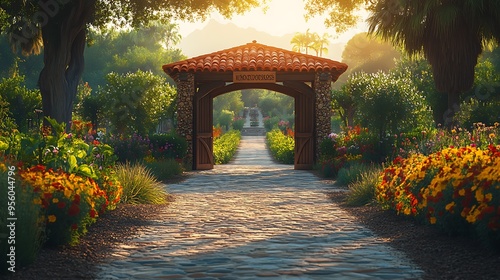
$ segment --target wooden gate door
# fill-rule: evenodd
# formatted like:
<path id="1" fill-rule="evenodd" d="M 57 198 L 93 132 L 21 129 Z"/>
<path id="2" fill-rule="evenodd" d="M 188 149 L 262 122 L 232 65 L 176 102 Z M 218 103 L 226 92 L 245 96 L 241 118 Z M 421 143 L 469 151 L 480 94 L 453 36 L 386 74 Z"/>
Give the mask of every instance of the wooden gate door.
<path id="1" fill-rule="evenodd" d="M 294 169 L 309 170 L 313 168 L 314 164 L 314 103 L 311 95 L 302 93 L 297 95 L 295 98 L 295 152 Z"/>
<path id="2" fill-rule="evenodd" d="M 196 107 L 194 111 L 195 113 L 195 139 L 194 152 L 196 159 L 194 169 L 197 170 L 208 170 L 213 169 L 214 165 L 213 150 L 213 106 L 211 94 L 205 94 L 200 98 L 196 97 L 195 100 Z"/>

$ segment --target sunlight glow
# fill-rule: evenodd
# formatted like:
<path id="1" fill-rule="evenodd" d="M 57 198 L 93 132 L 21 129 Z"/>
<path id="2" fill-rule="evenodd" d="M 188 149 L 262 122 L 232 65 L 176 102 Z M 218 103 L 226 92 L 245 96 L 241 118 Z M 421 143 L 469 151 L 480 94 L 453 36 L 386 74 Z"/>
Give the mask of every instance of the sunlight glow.
<path id="1" fill-rule="evenodd" d="M 271 0 L 269 4 L 269 8 L 266 12 L 261 8 L 256 8 L 242 15 L 237 15 L 230 19 L 224 19 L 220 14 L 214 13 L 203 22 L 198 21 L 193 23 L 185 22 L 180 22 L 180 32 L 183 37 L 187 36 L 196 29 L 202 29 L 212 18 L 221 23 L 227 23 L 231 22 L 240 27 L 247 28 L 252 27 L 260 31 L 263 31 L 276 36 L 281 36 L 287 34 L 293 34 L 297 32 L 305 32 L 309 28 L 311 32 L 316 32 L 319 34 L 328 33 L 335 38 L 333 41 L 342 42 L 346 42 L 355 34 L 366 31 L 367 27 L 364 22 L 360 22 L 357 27 L 344 34 L 335 34 L 333 29 L 324 27 L 324 18 L 318 17 L 306 21 L 304 17 L 304 4 L 303 0 Z"/>

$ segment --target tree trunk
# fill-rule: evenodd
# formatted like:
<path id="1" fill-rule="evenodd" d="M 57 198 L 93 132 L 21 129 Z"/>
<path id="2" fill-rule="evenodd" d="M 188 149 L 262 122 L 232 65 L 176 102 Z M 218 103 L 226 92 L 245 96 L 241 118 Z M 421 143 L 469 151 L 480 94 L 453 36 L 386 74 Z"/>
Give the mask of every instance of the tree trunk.
<path id="1" fill-rule="evenodd" d="M 61 8 L 60 12 L 49 20 L 47 24 L 42 28 L 42 32 L 44 47 L 44 67 L 41 72 L 39 78 L 39 85 L 42 96 L 42 103 L 44 116 L 49 117 L 60 123 L 65 123 L 67 131 L 72 117 L 73 105 L 77 92 L 77 87 L 82 75 L 84 66 L 84 52 L 86 40 L 86 25 L 89 21 L 95 7 L 95 0 L 76 0 L 70 2 Z M 45 120 L 43 125 L 48 126 L 48 124 Z"/>
<path id="2" fill-rule="evenodd" d="M 460 96 L 459 92 L 451 92 L 449 93 L 448 94 L 448 108 L 444 114 L 443 116 L 444 122 L 444 126 L 449 129 L 453 129 L 457 124 L 456 118 L 455 118 L 460 109 Z"/>

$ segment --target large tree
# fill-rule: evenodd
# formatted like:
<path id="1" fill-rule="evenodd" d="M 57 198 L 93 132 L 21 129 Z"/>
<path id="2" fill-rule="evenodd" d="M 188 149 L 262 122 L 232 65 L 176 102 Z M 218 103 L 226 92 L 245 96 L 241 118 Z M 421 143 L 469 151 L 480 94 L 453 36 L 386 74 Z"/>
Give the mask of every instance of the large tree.
<path id="1" fill-rule="evenodd" d="M 135 0 L 119 0 L 115 1 L 101 0 L 26 0 L 22 1 L 0 0 L 0 31 L 9 33 L 12 45 L 16 51 L 20 50 L 26 55 L 43 52 L 44 58 L 44 67 L 40 74 L 39 83 L 42 99 L 44 115 L 51 117 L 60 122 L 68 123 L 71 119 L 74 101 L 84 65 L 84 51 L 87 40 L 87 27 L 92 26 L 99 28 L 111 23 L 120 26 L 130 26 L 135 27 L 153 20 L 167 20 L 174 17 L 182 19 L 202 18 L 215 10 L 227 17 L 236 13 L 241 13 L 266 1 L 260 0 L 229 0 L 225 1 L 211 0 L 184 1 L 172 0 L 155 1 Z"/>
<path id="2" fill-rule="evenodd" d="M 362 33 L 359 33 L 353 36 L 347 43 L 342 54 L 342 62 L 346 63 L 349 67 L 347 73 L 348 74 L 361 71 L 368 73 L 375 73 L 379 71 L 387 72 L 396 66 L 396 61 L 401 57 L 400 52 L 389 43 L 381 40 L 375 36 L 370 36 L 365 32 Z"/>
<path id="3" fill-rule="evenodd" d="M 380 35 L 403 47 L 411 54 L 423 53 L 431 65 L 437 89 L 448 94 L 448 119 L 450 119 L 459 107 L 459 94 L 472 88 L 474 77 L 474 70 L 478 57 L 482 52 L 486 43 L 495 40 L 500 42 L 500 0 L 349 0 L 309 0 L 306 6 L 309 15 L 314 15 L 328 13 L 329 17 L 325 24 L 335 27 L 337 31 L 343 31 L 355 24 L 359 18 L 357 13 L 360 9 L 365 8 L 370 11 L 371 15 L 368 21 L 370 26 L 370 32 Z"/>

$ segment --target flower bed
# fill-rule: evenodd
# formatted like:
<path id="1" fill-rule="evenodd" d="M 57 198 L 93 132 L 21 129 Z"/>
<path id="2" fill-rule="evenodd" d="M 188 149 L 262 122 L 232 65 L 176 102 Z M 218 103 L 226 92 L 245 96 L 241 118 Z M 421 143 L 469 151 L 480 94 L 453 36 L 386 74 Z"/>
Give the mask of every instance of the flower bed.
<path id="1" fill-rule="evenodd" d="M 376 189 L 376 197 L 379 203 L 386 209 L 393 209 L 399 214 L 414 216 L 417 220 L 438 226 L 451 233 L 471 234 L 479 238 L 485 243 L 500 246 L 500 146 L 489 145 L 487 149 L 483 149 L 473 146 L 457 148 L 451 147 L 429 155 L 415 154 L 406 159 L 396 158 L 391 165 L 385 168 L 380 178 L 380 182 Z"/>
<path id="2" fill-rule="evenodd" d="M 28 192 L 32 192 L 36 195 L 32 203 L 43 206 L 42 218 L 45 222 L 47 234 L 47 244 L 54 245 L 73 244 L 77 243 L 80 235 L 85 233 L 89 225 L 95 221 L 99 214 L 104 213 L 108 205 L 108 201 L 106 193 L 100 189 L 96 182 L 90 178 L 86 178 L 73 174 L 69 174 L 61 170 L 55 171 L 42 165 L 38 165 L 27 169 L 22 169 L 19 173 L 22 182 L 25 183 L 22 191 Z"/>

